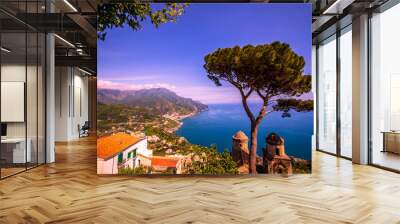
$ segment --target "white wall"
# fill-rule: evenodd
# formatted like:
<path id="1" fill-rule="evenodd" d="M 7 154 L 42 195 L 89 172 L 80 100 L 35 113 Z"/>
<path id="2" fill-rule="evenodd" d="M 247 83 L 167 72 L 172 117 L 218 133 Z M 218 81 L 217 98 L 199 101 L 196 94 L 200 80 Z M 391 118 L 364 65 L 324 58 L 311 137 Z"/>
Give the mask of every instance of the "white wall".
<path id="1" fill-rule="evenodd" d="M 68 100 L 69 101 L 68 91 L 70 81 L 70 77 L 68 75 L 68 67 L 56 67 L 55 70 L 56 75 L 55 76 L 55 128 L 55 141 L 68 141 L 69 126 L 68 121 L 69 114 L 68 110 L 69 106 Z"/>
<path id="2" fill-rule="evenodd" d="M 137 155 L 140 154 L 147 157 L 152 157 L 152 150 L 150 150 L 148 149 L 147 138 L 146 140 L 142 140 L 136 144 L 135 143 L 135 148 L 137 148 Z"/>
<path id="3" fill-rule="evenodd" d="M 112 158 L 107 160 L 104 160 L 100 158 L 97 158 L 97 174 L 118 174 L 118 156 L 116 156 Z"/>
<path id="4" fill-rule="evenodd" d="M 12 81 L 25 82 L 26 68 L 24 63 L 24 65 L 12 64 L 6 64 L 1 66 L 1 81 L 6 82 Z M 7 123 L 7 137 L 25 137 L 25 122 L 9 122 L 11 123 Z M 7 108 L 1 108 L 1 110 L 7 110 Z M 27 69 L 30 70 L 30 68 Z"/>
<path id="5" fill-rule="evenodd" d="M 86 122 L 84 121 L 88 121 L 88 78 L 86 77 L 81 76 L 82 73 L 76 74 L 77 70 L 75 70 L 74 81 L 73 86 L 74 84 L 74 96 L 72 96 L 74 100 L 73 116 L 71 122 L 72 129 L 71 131 L 71 135 L 75 137 L 79 137 L 78 127 L 77 129 L 78 124 L 81 126 Z"/>
<path id="6" fill-rule="evenodd" d="M 70 67 L 56 67 L 55 98 L 55 127 L 56 125 L 55 138 L 56 141 L 69 141 L 79 138 L 78 125 L 82 126 L 86 120 L 88 122 L 88 78 L 81 72 L 78 69 Z"/>

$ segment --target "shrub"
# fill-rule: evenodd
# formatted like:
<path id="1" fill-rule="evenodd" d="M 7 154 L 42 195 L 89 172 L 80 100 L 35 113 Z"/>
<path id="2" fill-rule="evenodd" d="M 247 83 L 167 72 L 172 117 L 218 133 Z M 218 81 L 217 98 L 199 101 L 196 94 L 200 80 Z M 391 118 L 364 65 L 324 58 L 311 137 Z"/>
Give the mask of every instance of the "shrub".
<path id="1" fill-rule="evenodd" d="M 119 174 L 128 175 L 132 175 L 145 174 L 149 174 L 151 171 L 152 170 L 148 167 L 142 166 L 138 166 L 140 167 L 128 168 L 130 167 L 124 168 L 119 169 Z"/>
<path id="2" fill-rule="evenodd" d="M 192 163 L 188 167 L 188 172 L 191 174 L 237 174 L 238 172 L 236 164 L 233 160 L 230 154 L 227 150 L 221 153 L 218 152 L 216 146 L 214 145 L 210 147 L 203 147 L 199 146 L 195 147 L 191 156 Z"/>

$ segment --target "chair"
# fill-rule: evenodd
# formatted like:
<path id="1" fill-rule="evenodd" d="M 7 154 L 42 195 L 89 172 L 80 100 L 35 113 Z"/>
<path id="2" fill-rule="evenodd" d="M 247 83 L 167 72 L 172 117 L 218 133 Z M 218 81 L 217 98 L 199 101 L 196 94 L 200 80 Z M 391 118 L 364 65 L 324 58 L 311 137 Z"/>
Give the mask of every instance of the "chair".
<path id="1" fill-rule="evenodd" d="M 89 135 L 90 125 L 89 121 L 85 121 L 84 125 L 81 128 L 79 124 L 78 126 L 79 132 L 79 138 L 84 137 L 90 136 Z"/>

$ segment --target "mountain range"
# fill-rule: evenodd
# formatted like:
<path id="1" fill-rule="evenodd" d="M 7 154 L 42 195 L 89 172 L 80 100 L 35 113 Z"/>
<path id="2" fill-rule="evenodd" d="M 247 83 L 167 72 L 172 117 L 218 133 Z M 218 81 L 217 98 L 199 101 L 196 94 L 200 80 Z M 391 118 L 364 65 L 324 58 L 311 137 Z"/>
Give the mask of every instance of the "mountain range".
<path id="1" fill-rule="evenodd" d="M 98 89 L 97 93 L 97 97 L 98 103 L 109 104 L 120 104 L 137 107 L 146 107 L 144 108 L 155 110 L 161 114 L 169 114 L 173 113 L 186 114 L 200 111 L 207 110 L 208 106 L 192 99 L 179 96 L 176 93 L 165 88 L 154 88 L 150 89 L 130 90 L 101 89 Z"/>

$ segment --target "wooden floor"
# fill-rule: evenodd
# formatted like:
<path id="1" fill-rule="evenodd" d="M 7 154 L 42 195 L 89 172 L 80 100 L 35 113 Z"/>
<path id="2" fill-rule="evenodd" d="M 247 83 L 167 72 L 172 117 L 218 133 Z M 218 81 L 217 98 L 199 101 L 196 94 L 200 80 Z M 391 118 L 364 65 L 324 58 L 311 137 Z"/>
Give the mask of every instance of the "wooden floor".
<path id="1" fill-rule="evenodd" d="M 390 168 L 397 170 L 400 170 L 400 155 L 398 154 L 393 153 L 389 152 L 383 152 L 376 150 L 373 155 L 373 160 L 374 164 L 375 164 Z"/>
<path id="2" fill-rule="evenodd" d="M 96 175 L 96 152 L 94 139 L 87 139 L 83 141 L 57 145 L 56 163 L 38 168 L 0 181 L 0 223 L 148 223 L 313 223 L 400 223 L 400 175 L 372 167 L 353 165 L 348 161 L 317 152 L 313 156 L 313 175 L 297 175 L 287 178 L 276 176 L 208 178 L 204 177 L 180 178 L 163 178 L 101 177 Z"/>
<path id="3" fill-rule="evenodd" d="M 14 168 L 15 167 L 9 168 L 3 168 L 5 167 L 1 168 L 1 173 L 2 177 L 5 177 L 10 176 L 17 173 L 25 171 L 26 169 L 25 167 L 21 168 L 20 167 Z"/>

